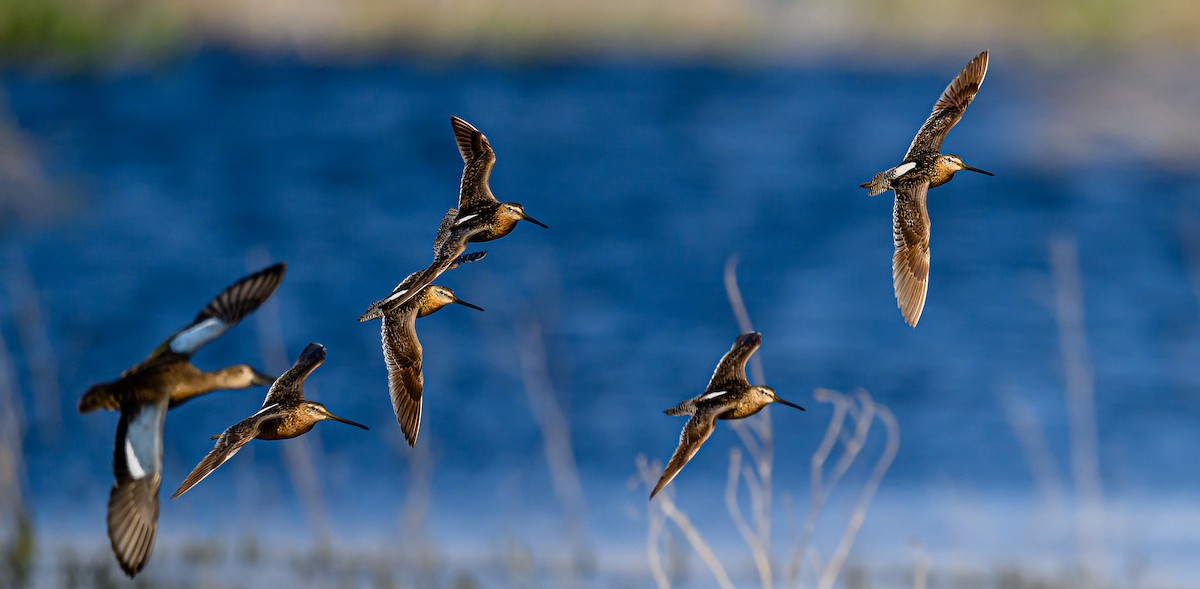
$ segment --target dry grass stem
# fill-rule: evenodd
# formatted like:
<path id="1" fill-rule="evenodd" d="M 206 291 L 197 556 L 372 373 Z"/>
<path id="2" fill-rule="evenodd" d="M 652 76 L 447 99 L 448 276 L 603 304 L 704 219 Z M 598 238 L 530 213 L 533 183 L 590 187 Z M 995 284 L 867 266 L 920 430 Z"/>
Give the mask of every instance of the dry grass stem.
<path id="1" fill-rule="evenodd" d="M 752 530 L 737 507 L 737 482 L 739 478 L 735 473 L 731 480 L 732 489 L 727 490 L 727 503 L 730 507 L 730 513 L 749 547 L 762 587 L 768 589 L 775 586 L 770 547 L 773 500 L 772 475 L 773 461 L 773 434 L 769 408 L 765 408 L 757 416 L 733 422 L 733 428 L 750 456 L 753 469 L 745 469 L 741 476 L 746 481 L 754 525 Z M 756 331 L 741 293 L 736 273 L 739 258 L 735 255 L 728 258 L 724 271 L 724 287 L 741 333 Z M 754 382 L 765 383 L 765 378 L 761 358 L 757 354 L 751 357 L 748 365 L 749 374 Z M 738 454 L 737 459 L 739 463 L 742 457 Z"/>
<path id="2" fill-rule="evenodd" d="M 16 516 L 24 510 L 23 498 L 23 457 L 24 413 L 21 401 L 18 395 L 16 381 L 6 340 L 0 331 L 0 523 L 4 523 L 10 516 Z"/>
<path id="3" fill-rule="evenodd" d="M 814 394 L 816 401 L 831 404 L 834 411 L 822 440 L 810 462 L 812 492 L 808 511 L 788 567 L 788 586 L 799 586 L 803 562 L 809 561 L 819 588 L 832 587 L 839 575 L 860 528 L 865 522 L 866 513 L 882 479 L 893 462 L 899 446 L 899 428 L 893 414 L 884 406 L 877 404 L 866 391 L 859 391 L 853 397 L 819 387 Z M 886 439 L 884 448 L 860 494 L 837 546 L 828 562 L 823 562 L 812 543 L 818 521 L 830 494 L 859 457 L 876 419 L 884 426 Z M 839 443 L 842 449 L 830 471 L 826 474 L 826 467 Z"/>
<path id="4" fill-rule="evenodd" d="M 569 422 L 560 404 L 550 376 L 544 339 L 540 324 L 533 319 L 518 325 L 522 343 L 519 350 L 521 373 L 531 410 L 543 437 L 543 450 L 551 475 L 553 488 L 561 506 L 569 537 L 574 544 L 573 564 L 576 568 L 590 565 L 593 558 L 583 516 L 587 507 L 572 446 Z"/>
<path id="5" fill-rule="evenodd" d="M 733 589 L 734 586 L 720 561 L 685 514 L 677 509 L 673 501 L 673 491 L 666 488 L 650 502 L 650 511 L 658 509 L 666 519 L 672 522 L 712 573 L 719 586 L 723 589 Z M 647 462 L 644 458 L 639 456 L 638 466 L 640 478 L 648 490 L 653 488 L 662 469 L 660 464 Z"/>
<path id="6" fill-rule="evenodd" d="M 647 511 L 647 554 L 650 571 L 658 589 L 669 589 L 671 585 L 660 551 L 660 543 L 665 540 L 666 520 L 664 512 L 656 507 L 650 501 Z M 639 454 L 636 459 L 639 478 L 647 485 L 655 484 L 658 469 L 656 465 L 649 464 L 644 455 Z"/>
<path id="7" fill-rule="evenodd" d="M 33 413 L 39 435 L 50 440 L 56 439 L 62 428 L 62 395 L 58 378 L 58 361 L 49 337 L 39 295 L 25 258 L 14 250 L 9 253 L 5 278 L 12 301 L 22 347 L 26 353 L 26 359 L 29 369 L 29 387 L 33 400 Z"/>
<path id="8" fill-rule="evenodd" d="M 893 413 L 886 407 L 875 403 L 866 391 L 860 391 L 856 394 L 863 409 L 871 408 L 871 411 L 863 411 L 863 417 L 870 419 L 869 415 L 875 415 L 884 426 L 886 435 L 886 445 L 872 472 L 860 494 L 835 552 L 820 578 L 819 589 L 832 589 L 860 529 L 865 522 L 868 509 L 879 486 L 894 460 L 899 448 L 899 427 Z"/>
<path id="9" fill-rule="evenodd" d="M 316 545 L 322 548 L 328 547 L 331 536 L 328 514 L 314 463 L 314 454 L 319 456 L 321 452 L 319 438 L 311 434 L 286 441 L 282 446 L 286 466 L 311 527 Z M 254 314 L 261 353 L 266 369 L 275 374 L 282 374 L 292 365 L 283 334 L 278 299 L 273 297 L 262 305 Z M 257 271 L 270 263 L 270 257 L 264 250 L 247 255 L 247 271 Z M 306 384 L 307 392 L 315 392 L 315 384 Z"/>
<path id="10" fill-rule="evenodd" d="M 1055 281 L 1055 315 L 1058 325 L 1060 348 L 1063 360 L 1071 444 L 1071 469 L 1081 504 L 1076 517 L 1076 533 L 1084 572 L 1082 586 L 1096 587 L 1097 574 L 1106 560 L 1104 550 L 1103 494 L 1098 453 L 1098 430 L 1095 410 L 1093 372 L 1087 341 L 1083 311 L 1082 283 L 1074 240 L 1060 238 L 1051 241 L 1049 251 L 1051 268 Z"/>
<path id="11" fill-rule="evenodd" d="M 1046 502 L 1047 507 L 1053 510 L 1060 510 L 1064 504 L 1065 492 L 1063 478 L 1051 451 L 1043 429 L 1038 420 L 1036 412 L 1031 404 L 1013 390 L 998 392 L 998 400 L 1007 421 L 1021 447 L 1034 478 Z"/>

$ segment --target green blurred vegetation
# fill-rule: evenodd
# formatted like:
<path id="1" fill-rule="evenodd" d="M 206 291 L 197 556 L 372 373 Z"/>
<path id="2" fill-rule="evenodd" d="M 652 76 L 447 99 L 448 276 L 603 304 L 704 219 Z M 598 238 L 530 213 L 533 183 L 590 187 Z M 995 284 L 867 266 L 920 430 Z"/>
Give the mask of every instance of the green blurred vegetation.
<path id="1" fill-rule="evenodd" d="M 160 55 L 180 47 L 185 35 L 185 17 L 176 4 L 143 0 L 0 0 L 0 49 L 7 60 L 48 59 L 69 64 L 88 64 L 122 55 L 149 56 Z"/>
<path id="2" fill-rule="evenodd" d="M 1027 0 L 964 2 L 953 0 L 665 0 L 611 0 L 600 3 L 575 0 L 294 0 L 287 2 L 244 2 L 233 0 L 0 0 L 0 47 L 10 62 L 37 59 L 85 63 L 128 57 L 143 59 L 172 54 L 193 42 L 262 50 L 290 50 L 306 53 L 349 55 L 415 52 L 450 58 L 466 54 L 516 58 L 622 53 L 662 55 L 683 54 L 744 55 L 822 52 L 860 52 L 899 46 L 927 51 L 1013 44 L 1035 55 L 1062 49 L 1081 53 L 1120 51 L 1195 51 L 1200 49 L 1200 3 L 1183 0 L 1061 0 L 1050 2 Z"/>

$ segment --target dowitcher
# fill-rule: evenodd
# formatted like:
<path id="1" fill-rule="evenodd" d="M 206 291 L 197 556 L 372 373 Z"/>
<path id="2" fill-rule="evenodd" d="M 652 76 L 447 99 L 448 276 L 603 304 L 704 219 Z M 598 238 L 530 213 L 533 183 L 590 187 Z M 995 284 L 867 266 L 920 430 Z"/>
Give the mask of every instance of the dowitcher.
<path id="1" fill-rule="evenodd" d="M 452 303 L 483 311 L 483 309 L 457 297 L 451 289 L 435 285 L 426 286 L 407 302 L 397 305 L 392 301 L 398 292 L 407 291 L 419 273 L 414 273 L 400 283 L 389 297 L 375 302 L 359 318 L 360 322 L 382 317 L 381 336 L 385 362 L 388 370 L 390 394 L 397 420 L 409 445 L 415 447 L 420 424 L 423 393 L 422 348 L 415 331 L 415 320 L 433 313 Z M 487 252 L 477 252 L 459 256 L 449 267 L 481 260 Z"/>
<path id="2" fill-rule="evenodd" d="M 156 348 L 147 359 L 123 372 L 117 380 L 91 386 L 77 405 L 81 414 L 99 409 L 120 410 L 116 435 L 113 464 L 115 483 L 110 492 L 107 514 L 108 535 L 116 558 L 124 573 L 132 577 L 144 568 L 152 552 L 156 535 L 162 467 L 163 428 L 166 411 L 198 395 L 221 389 L 241 389 L 256 385 L 270 385 L 275 379 L 243 364 L 209 372 L 201 371 L 190 362 L 191 356 L 204 345 L 218 337 L 256 309 L 277 290 L 287 267 L 281 263 L 242 278 L 212 299 L 189 325 L 178 331 Z"/>
<path id="3" fill-rule="evenodd" d="M 901 164 L 876 174 L 871 181 L 861 185 L 872 197 L 892 189 L 895 194 L 893 229 L 895 251 L 892 264 L 895 296 L 906 322 L 915 327 L 922 313 L 926 298 L 930 258 L 930 221 L 926 206 L 928 189 L 949 182 L 957 171 L 966 170 L 992 176 L 992 173 L 967 165 L 959 155 L 940 153 L 941 145 L 946 135 L 961 118 L 979 90 L 987 71 L 989 53 L 985 51 L 974 58 L 945 89 L 935 104 L 932 113 L 918 131 Z"/>
<path id="4" fill-rule="evenodd" d="M 492 193 L 489 186 L 490 173 L 495 163 L 495 155 L 486 136 L 468 122 L 453 115 L 451 120 L 458 146 L 464 161 L 463 175 L 461 180 L 458 207 L 450 209 L 444 217 L 434 243 L 435 256 L 431 266 L 409 277 L 412 281 L 408 288 L 395 290 L 389 298 L 389 303 L 397 305 L 404 304 L 451 266 L 452 262 L 464 252 L 468 242 L 481 242 L 494 240 L 511 233 L 519 221 L 526 220 L 546 229 L 545 224 L 525 214 L 523 205 L 513 202 L 499 202 Z"/>
<path id="5" fill-rule="evenodd" d="M 455 226 L 471 223 L 481 223 L 486 229 L 469 237 L 469 242 L 481 242 L 494 240 L 509 234 L 522 219 L 544 228 L 548 226 L 526 214 L 523 205 L 515 202 L 499 202 L 491 192 L 489 184 L 490 173 L 496 161 L 496 157 L 486 136 L 475 127 L 460 117 L 452 116 L 451 121 L 457 143 L 465 164 L 461 181 L 457 217 L 454 222 Z"/>
<path id="6" fill-rule="evenodd" d="M 457 297 L 451 289 L 436 285 L 429 285 L 413 299 L 401 306 L 385 309 L 382 313 L 381 340 L 388 373 L 390 395 L 398 422 L 408 443 L 414 448 L 420 426 L 423 393 L 422 348 L 415 331 L 416 318 L 429 315 L 452 303 L 483 311 L 483 309 Z"/>
<path id="7" fill-rule="evenodd" d="M 650 496 L 651 499 L 670 482 L 689 461 L 713 432 L 716 420 L 742 419 L 756 414 L 770 403 L 780 403 L 804 411 L 803 407 L 780 398 L 771 387 L 750 385 L 745 372 L 746 363 L 761 344 L 761 334 L 756 332 L 740 334 L 729 351 L 722 357 L 704 393 L 664 411 L 669 415 L 691 415 L 682 431 L 679 444 Z"/>
<path id="8" fill-rule="evenodd" d="M 334 415 L 321 403 L 305 400 L 303 394 L 303 384 L 306 377 L 322 364 L 326 356 L 325 347 L 317 343 L 310 343 L 301 354 L 293 366 L 276 380 L 267 393 L 262 408 L 250 417 L 239 422 L 213 438 L 217 440 L 214 447 L 190 473 L 173 495 L 173 500 L 189 490 L 235 454 L 251 439 L 277 440 L 294 438 L 310 431 L 318 421 L 332 420 L 367 429 L 365 425 Z"/>

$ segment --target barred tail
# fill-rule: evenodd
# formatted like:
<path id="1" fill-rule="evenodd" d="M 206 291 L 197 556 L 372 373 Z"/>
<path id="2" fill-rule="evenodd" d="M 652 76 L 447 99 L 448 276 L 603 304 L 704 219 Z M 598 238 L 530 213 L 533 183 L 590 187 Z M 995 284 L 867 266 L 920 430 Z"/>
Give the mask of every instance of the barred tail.
<path id="1" fill-rule="evenodd" d="M 860 185 L 860 187 L 868 189 L 868 196 L 875 196 L 883 193 L 891 188 L 891 181 L 893 177 L 894 168 L 892 168 L 875 174 L 871 181 Z"/>
<path id="2" fill-rule="evenodd" d="M 668 415 L 676 416 L 685 415 L 691 415 L 695 413 L 696 408 L 692 400 L 688 400 L 682 402 L 676 406 L 663 411 Z"/>
<path id="3" fill-rule="evenodd" d="M 358 319 L 359 322 L 364 322 L 382 317 L 383 313 L 383 308 L 386 298 L 378 301 L 373 302 L 369 307 Z"/>

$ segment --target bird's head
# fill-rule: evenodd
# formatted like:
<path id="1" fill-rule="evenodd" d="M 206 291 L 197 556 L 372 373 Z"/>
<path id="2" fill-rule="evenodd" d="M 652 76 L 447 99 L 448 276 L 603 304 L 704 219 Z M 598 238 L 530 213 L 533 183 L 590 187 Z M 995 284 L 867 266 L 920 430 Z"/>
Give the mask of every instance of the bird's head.
<path id="1" fill-rule="evenodd" d="M 332 420 L 361 428 L 365 430 L 369 429 L 367 426 L 332 414 L 322 403 L 311 401 L 305 401 L 303 404 L 303 410 L 305 415 L 314 422 L 324 420 Z"/>
<path id="2" fill-rule="evenodd" d="M 480 311 L 485 311 L 482 308 L 458 298 L 452 290 L 446 287 L 435 285 L 431 285 L 427 290 L 424 297 L 417 316 L 423 317 L 436 311 L 449 304 L 457 304 Z"/>
<path id="3" fill-rule="evenodd" d="M 789 401 L 780 398 L 776 393 L 773 388 L 766 386 L 754 386 L 754 392 L 769 403 L 780 403 L 800 410 L 805 412 L 805 408 Z"/>
<path id="4" fill-rule="evenodd" d="M 523 205 L 513 202 L 505 202 L 500 205 L 499 212 L 499 216 L 504 219 L 514 223 L 521 220 L 528 221 L 543 228 L 548 226 L 526 214 Z"/>
<path id="5" fill-rule="evenodd" d="M 225 385 L 223 388 L 247 388 L 253 386 L 270 386 L 276 381 L 276 377 L 264 373 L 246 364 L 238 364 L 221 370 L 221 377 Z"/>
<path id="6" fill-rule="evenodd" d="M 962 170 L 966 170 L 990 176 L 994 176 L 993 173 L 973 167 L 965 163 L 960 156 L 953 154 L 946 154 L 941 157 L 943 162 L 953 173 Z"/>

